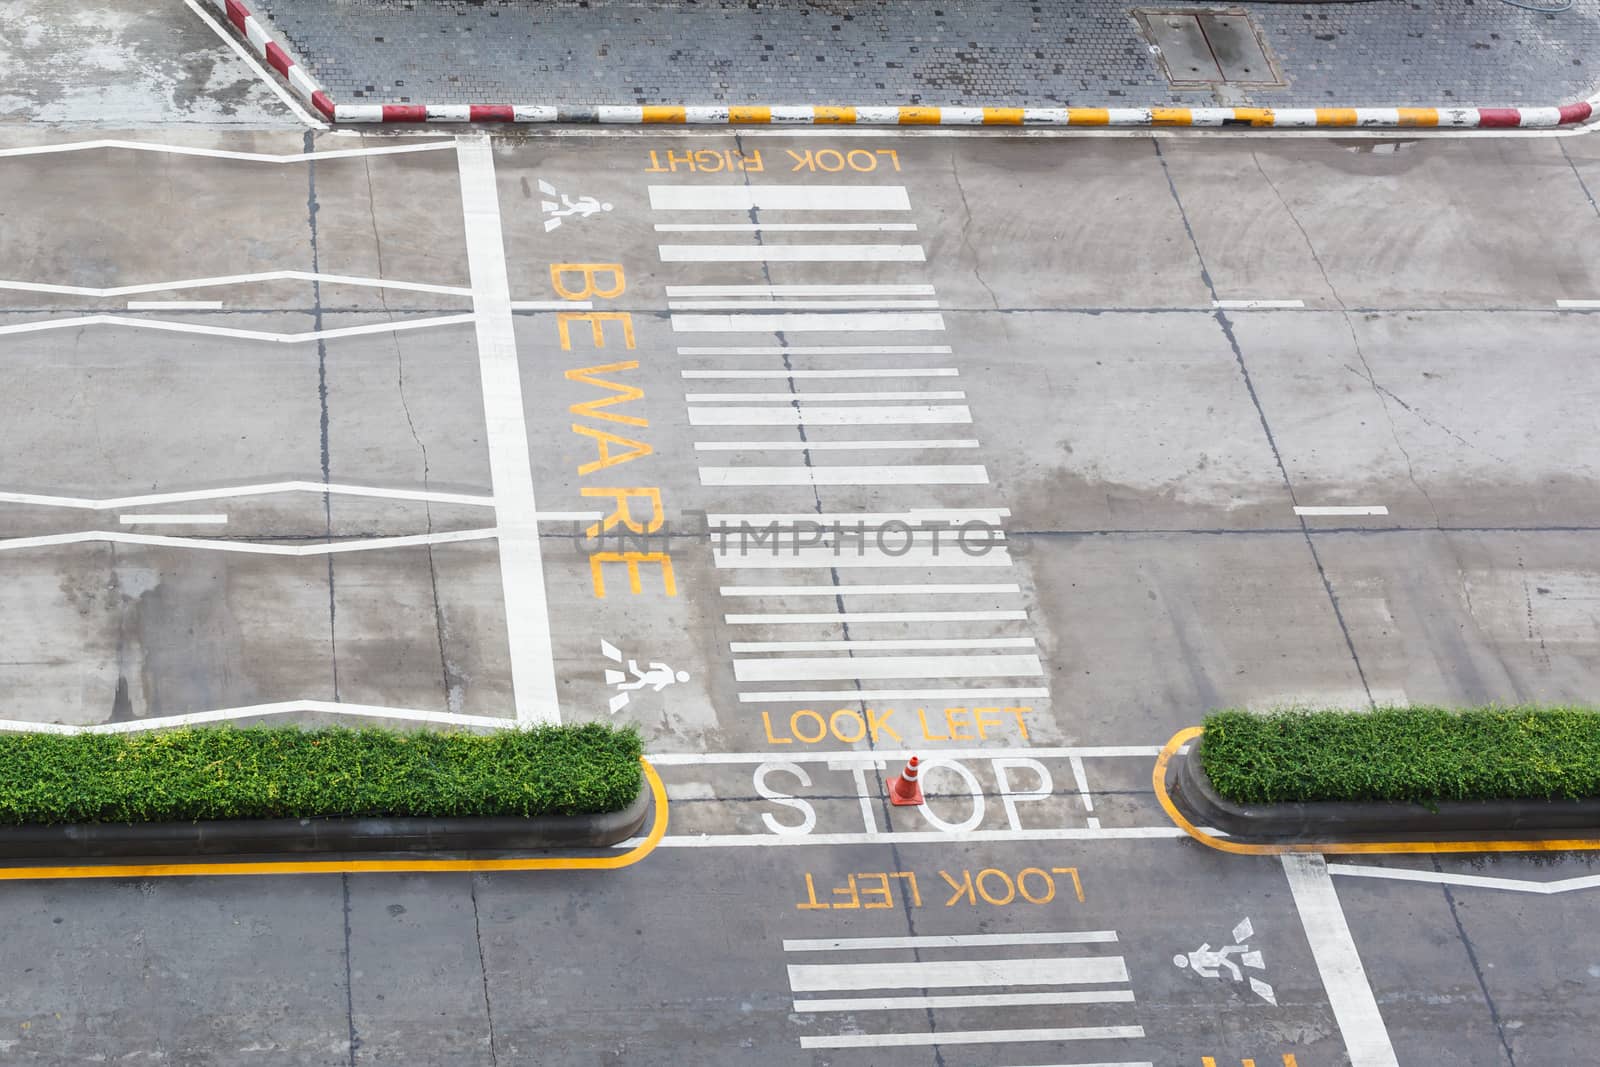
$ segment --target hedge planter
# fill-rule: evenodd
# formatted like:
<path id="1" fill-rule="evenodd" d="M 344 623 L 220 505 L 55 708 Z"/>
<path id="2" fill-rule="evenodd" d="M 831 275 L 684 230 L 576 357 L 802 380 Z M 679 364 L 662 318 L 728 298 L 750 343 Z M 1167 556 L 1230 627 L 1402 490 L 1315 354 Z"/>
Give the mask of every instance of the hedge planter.
<path id="1" fill-rule="evenodd" d="M 278 727 L 184 729 L 150 734 L 0 735 L 0 859 L 212 856 L 265 854 L 519 851 L 612 845 L 639 832 L 650 809 L 650 792 L 642 780 L 638 732 L 597 723 L 473 734 Z"/>
<path id="2" fill-rule="evenodd" d="M 1196 826 L 1215 828 L 1242 839 L 1332 841 L 1385 837 L 1435 838 L 1442 834 L 1523 833 L 1600 827 L 1600 800 L 1539 800 L 1445 801 L 1430 808 L 1419 803 L 1365 801 L 1240 804 L 1222 797 L 1215 791 L 1192 747 L 1188 754 L 1174 756 L 1168 782 L 1170 797 Z"/>

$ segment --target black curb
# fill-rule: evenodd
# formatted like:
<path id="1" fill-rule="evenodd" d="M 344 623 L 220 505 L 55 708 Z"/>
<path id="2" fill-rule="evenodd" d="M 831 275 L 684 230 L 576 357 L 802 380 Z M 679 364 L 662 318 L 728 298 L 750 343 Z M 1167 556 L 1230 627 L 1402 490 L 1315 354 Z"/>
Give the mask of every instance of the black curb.
<path id="1" fill-rule="evenodd" d="M 1175 755 L 1176 771 L 1169 773 L 1168 787 L 1171 798 L 1198 827 L 1213 827 L 1238 837 L 1335 841 L 1378 835 L 1436 836 L 1441 833 L 1495 833 L 1600 828 L 1600 799 L 1570 800 L 1515 800 L 1472 802 L 1442 802 L 1431 809 L 1420 804 L 1392 802 L 1323 802 L 1268 804 L 1241 804 L 1225 799 L 1215 791 L 1199 762 L 1196 740 L 1188 755 Z"/>
<path id="2" fill-rule="evenodd" d="M 605 847 L 633 836 L 642 828 L 651 809 L 652 792 L 641 776 L 639 794 L 623 811 L 595 815 L 461 818 L 328 818 L 206 821 L 138 824 L 103 823 L 0 827 L 0 859 L 80 859 L 140 857 L 183 857 L 269 854 L 518 851 L 554 848 Z"/>

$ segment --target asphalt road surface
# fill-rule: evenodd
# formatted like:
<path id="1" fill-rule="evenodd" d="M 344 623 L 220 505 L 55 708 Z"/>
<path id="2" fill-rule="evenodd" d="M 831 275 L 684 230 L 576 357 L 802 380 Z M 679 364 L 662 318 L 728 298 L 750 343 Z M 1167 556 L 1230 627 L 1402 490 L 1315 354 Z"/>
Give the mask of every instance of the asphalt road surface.
<path id="1" fill-rule="evenodd" d="M 929 136 L 824 129 L 812 133 L 365 137 L 186 133 L 107 143 L 50 131 L 7 131 L 0 158 L 0 690 L 7 727 L 282 720 L 468 727 L 592 719 L 639 724 L 671 798 L 668 836 L 637 864 L 615 871 L 21 881 L 1 891 L 0 1064 L 666 1064 L 1567 1067 L 1593 1061 L 1600 965 L 1591 856 L 1243 857 L 1209 850 L 1172 825 L 1150 787 L 1157 750 L 1212 707 L 1593 700 L 1600 663 L 1600 448 L 1594 366 L 1600 297 L 1600 140 L 1577 138 L 1375 140 Z M 886 787 L 910 753 L 924 758 L 925 806 L 891 807 Z"/>

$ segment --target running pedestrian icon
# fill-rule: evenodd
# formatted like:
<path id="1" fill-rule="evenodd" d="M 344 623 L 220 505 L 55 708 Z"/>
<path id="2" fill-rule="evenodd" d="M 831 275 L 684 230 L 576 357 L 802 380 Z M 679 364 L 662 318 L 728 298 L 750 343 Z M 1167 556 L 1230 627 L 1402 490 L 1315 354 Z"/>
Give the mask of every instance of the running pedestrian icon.
<path id="1" fill-rule="evenodd" d="M 575 200 L 567 195 L 560 193 L 547 181 L 540 179 L 537 184 L 541 193 L 548 197 L 557 197 L 559 201 L 548 199 L 541 201 L 542 213 L 551 216 L 543 220 L 544 230 L 548 233 L 560 227 L 565 218 L 584 218 L 614 209 L 610 202 L 602 202 L 593 196 L 583 195 Z"/>
<path id="2" fill-rule="evenodd" d="M 1188 968 L 1202 978 L 1219 978 L 1225 970 L 1234 982 L 1246 981 L 1245 969 L 1265 970 L 1262 952 L 1249 949 L 1248 941 L 1254 934 L 1252 923 L 1247 916 L 1232 931 L 1233 940 L 1240 943 L 1226 945 L 1214 950 L 1207 941 L 1193 951 L 1173 955 L 1173 964 L 1181 969 Z M 1248 976 L 1248 983 L 1253 992 L 1269 1004 L 1276 1005 L 1275 993 L 1269 984 L 1253 976 Z"/>
<path id="3" fill-rule="evenodd" d="M 614 715 L 629 703 L 633 693 L 648 689 L 660 694 L 668 686 L 689 681 L 689 672 L 674 669 L 666 663 L 651 661 L 646 669 L 641 670 L 636 660 L 628 659 L 626 670 L 606 668 L 604 681 L 618 691 L 609 700 L 609 712 Z M 602 639 L 601 649 L 606 658 L 618 664 L 624 663 L 623 654 L 613 645 Z"/>

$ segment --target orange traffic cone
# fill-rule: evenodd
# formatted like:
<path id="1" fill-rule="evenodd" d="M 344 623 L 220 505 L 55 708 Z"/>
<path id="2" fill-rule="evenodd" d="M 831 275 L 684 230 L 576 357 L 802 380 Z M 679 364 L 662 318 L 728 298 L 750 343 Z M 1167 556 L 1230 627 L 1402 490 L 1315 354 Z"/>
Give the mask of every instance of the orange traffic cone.
<path id="1" fill-rule="evenodd" d="M 901 775 L 896 778 L 891 785 L 889 798 L 892 804 L 898 806 L 920 806 L 924 801 L 918 778 L 918 759 L 914 754 L 910 758 Z"/>

